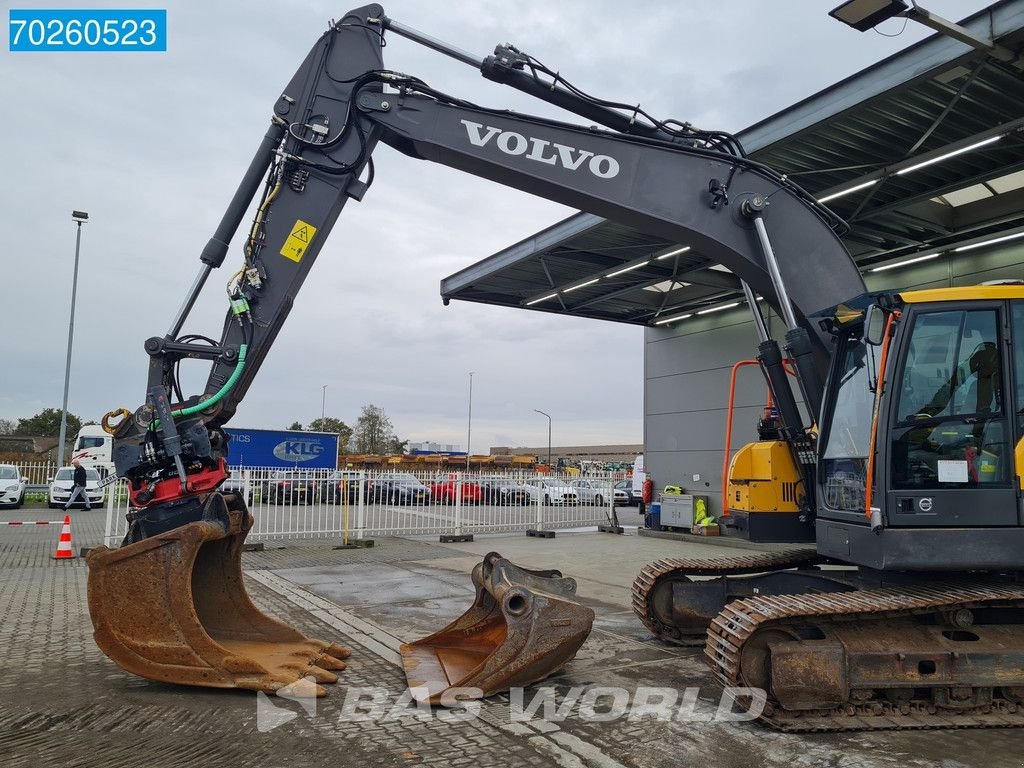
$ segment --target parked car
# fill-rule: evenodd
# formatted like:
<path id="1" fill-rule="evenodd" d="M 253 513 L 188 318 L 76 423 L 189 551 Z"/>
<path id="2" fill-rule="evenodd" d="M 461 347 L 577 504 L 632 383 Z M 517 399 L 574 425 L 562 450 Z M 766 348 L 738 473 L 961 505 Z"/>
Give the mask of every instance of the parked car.
<path id="1" fill-rule="evenodd" d="M 484 503 L 492 505 L 518 505 L 529 504 L 531 499 L 529 491 L 524 485 L 506 477 L 484 477 L 479 478 L 479 483 Z"/>
<path id="2" fill-rule="evenodd" d="M 413 475 L 409 473 L 384 473 L 368 483 L 367 492 L 367 497 L 378 502 L 405 505 L 431 503 L 431 492 L 429 488 Z"/>
<path id="3" fill-rule="evenodd" d="M 347 503 L 352 504 L 358 503 L 360 490 L 363 484 L 365 473 L 353 470 L 335 470 L 323 483 L 321 494 L 322 499 L 329 504 L 337 504 L 347 499 Z M 367 494 L 364 490 L 364 499 Z"/>
<path id="4" fill-rule="evenodd" d="M 59 469 L 49 483 L 48 507 L 53 508 L 63 507 L 70 497 L 74 486 L 74 467 L 68 466 Z M 98 506 L 103 504 L 105 497 L 105 488 L 98 487 L 101 479 L 97 470 L 93 468 L 86 468 L 86 493 L 90 506 Z M 85 501 L 76 500 L 74 506 L 86 506 Z"/>
<path id="5" fill-rule="evenodd" d="M 566 485 L 564 480 L 556 479 L 541 478 L 528 480 L 526 486 L 532 503 L 536 503 L 541 499 L 544 504 L 559 505 L 569 505 L 578 503 L 578 496 L 576 490 Z"/>
<path id="6" fill-rule="evenodd" d="M 468 503 L 479 504 L 483 499 L 482 490 L 478 482 L 467 480 L 457 481 L 455 473 L 438 475 L 430 485 L 431 499 L 436 503 L 455 504 L 457 496 L 461 494 L 461 503 Z"/>
<path id="7" fill-rule="evenodd" d="M 317 485 L 315 480 L 309 473 L 297 471 L 280 471 L 275 473 L 267 483 L 264 494 L 268 504 L 307 504 L 313 502 L 317 491 Z"/>
<path id="8" fill-rule="evenodd" d="M 614 484 L 612 489 L 613 495 L 613 504 L 616 506 L 625 506 L 630 504 L 630 491 L 625 487 L 621 485 L 621 481 Z"/>
<path id="9" fill-rule="evenodd" d="M 639 506 L 642 500 L 641 491 L 633 489 L 633 482 L 631 478 L 626 478 L 615 483 L 614 489 L 615 489 L 617 499 L 619 495 L 618 492 L 621 491 L 626 494 L 626 498 L 621 504 L 632 506 Z"/>
<path id="10" fill-rule="evenodd" d="M 580 503 L 602 506 L 606 504 L 609 494 L 609 483 L 598 480 L 588 479 L 573 479 L 568 484 L 576 491 Z"/>
<path id="11" fill-rule="evenodd" d="M 17 509 L 24 503 L 27 482 L 28 478 L 22 475 L 19 467 L 12 464 L 0 464 L 0 506 L 9 507 Z"/>

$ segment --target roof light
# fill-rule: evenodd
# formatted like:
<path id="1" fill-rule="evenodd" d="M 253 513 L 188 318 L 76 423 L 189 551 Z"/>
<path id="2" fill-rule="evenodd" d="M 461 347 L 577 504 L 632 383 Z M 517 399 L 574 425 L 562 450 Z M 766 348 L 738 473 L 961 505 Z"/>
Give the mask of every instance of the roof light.
<path id="1" fill-rule="evenodd" d="M 1024 237 L 1024 232 L 1018 232 L 1018 233 L 1007 235 L 976 243 L 958 247 L 953 250 L 956 252 L 961 252 L 983 247 L 994 244 L 1022 237 Z"/>
<path id="2" fill-rule="evenodd" d="M 940 162 L 944 160 L 979 148 L 995 142 L 1001 139 L 1003 135 L 997 135 L 956 150 L 949 152 L 902 169 L 896 172 L 896 175 L 904 175 L 918 169 Z"/>
<path id="3" fill-rule="evenodd" d="M 565 289 L 563 289 L 562 293 L 569 293 L 576 290 L 593 284 L 599 281 L 600 278 L 598 277 Z"/>
<path id="4" fill-rule="evenodd" d="M 696 314 L 703 315 L 711 313 L 725 310 L 733 308 L 739 306 L 739 302 L 734 302 L 732 303 L 698 311 Z"/>
<path id="5" fill-rule="evenodd" d="M 684 320 L 693 317 L 693 313 L 689 313 L 680 315 L 655 321 L 654 325 L 663 325 L 678 321 Z"/>
<path id="6" fill-rule="evenodd" d="M 897 262 L 874 268 L 870 271 L 875 272 L 880 272 L 935 258 L 941 254 L 937 252 L 908 259 Z"/>
<path id="7" fill-rule="evenodd" d="M 877 178 L 825 196 L 817 199 L 817 202 L 823 203 L 869 187 L 877 183 Z"/>
<path id="8" fill-rule="evenodd" d="M 549 300 L 558 296 L 558 292 L 557 292 L 526 302 L 525 306 L 529 306 Z"/>
<path id="9" fill-rule="evenodd" d="M 628 266 L 611 273 L 607 274 L 608 279 L 640 268 L 649 264 L 650 260 L 645 260 L 645 261 Z"/>
<path id="10" fill-rule="evenodd" d="M 828 13 L 829 15 L 859 31 L 865 31 L 888 19 L 898 15 L 907 9 L 907 4 L 901 0 L 849 0 Z"/>
<path id="11" fill-rule="evenodd" d="M 692 249 L 690 246 L 685 246 L 673 250 L 658 256 L 655 260 L 663 260 L 686 252 Z"/>

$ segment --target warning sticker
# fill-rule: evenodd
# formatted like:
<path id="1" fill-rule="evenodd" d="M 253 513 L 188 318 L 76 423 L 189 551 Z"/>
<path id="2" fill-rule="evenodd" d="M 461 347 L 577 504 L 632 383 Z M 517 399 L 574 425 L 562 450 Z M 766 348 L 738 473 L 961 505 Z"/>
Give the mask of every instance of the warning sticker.
<path id="1" fill-rule="evenodd" d="M 309 247 L 318 228 L 300 219 L 295 223 L 280 252 L 282 256 L 299 263 Z"/>

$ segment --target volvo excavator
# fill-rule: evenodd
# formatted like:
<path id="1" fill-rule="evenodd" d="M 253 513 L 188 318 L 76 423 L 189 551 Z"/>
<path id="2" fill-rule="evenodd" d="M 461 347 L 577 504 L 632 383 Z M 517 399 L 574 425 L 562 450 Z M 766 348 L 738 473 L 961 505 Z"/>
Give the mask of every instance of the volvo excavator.
<path id="1" fill-rule="evenodd" d="M 590 96 L 510 43 L 481 59 L 388 18 L 380 5 L 367 5 L 330 24 L 272 106 L 268 128 L 218 227 L 200 255 L 201 266 L 166 334 L 145 341 L 150 373 L 142 406 L 109 412 L 102 423 L 114 436 L 113 462 L 131 490 L 130 528 L 122 547 L 91 552 L 88 597 L 96 641 L 124 669 L 165 682 L 277 691 L 308 675 L 332 683 L 348 650 L 310 637 L 257 611 L 244 592 L 239 553 L 253 519 L 240 496 L 220 492 L 231 446 L 223 427 L 236 412 L 344 206 L 368 194 L 378 144 L 599 215 L 695 250 L 739 277 L 760 338 L 757 357 L 779 414 L 778 430 L 798 482 L 799 515 L 814 549 L 718 560 L 665 560 L 646 567 L 633 586 L 634 609 L 655 635 L 669 642 L 700 644 L 721 683 L 765 690 L 764 721 L 788 731 L 1018 725 L 1024 722 L 1024 527 L 1021 516 L 1024 288 L 1005 285 L 870 295 L 841 240 L 845 223 L 785 176 L 748 158 L 735 137 Z M 479 575 L 475 630 L 459 621 L 403 654 L 420 666 L 409 680 L 457 655 L 468 678 L 480 661 L 492 691 L 506 664 L 516 685 L 540 678 L 576 652 L 593 615 L 516 623 L 549 582 L 551 598 L 572 605 L 573 584 L 554 572 L 524 572 L 490 555 Z M 383 66 L 382 50 L 388 34 L 400 35 L 479 69 L 487 77 L 585 118 L 580 125 L 482 107 Z M 202 287 L 222 263 L 251 203 L 255 210 L 226 283 L 228 309 L 219 339 L 182 332 Z M 183 358 L 210 362 L 205 391 L 187 396 L 177 379 Z M 782 345 L 770 335 L 758 297 L 786 321 Z M 520 628 L 534 639 L 508 646 Z"/>

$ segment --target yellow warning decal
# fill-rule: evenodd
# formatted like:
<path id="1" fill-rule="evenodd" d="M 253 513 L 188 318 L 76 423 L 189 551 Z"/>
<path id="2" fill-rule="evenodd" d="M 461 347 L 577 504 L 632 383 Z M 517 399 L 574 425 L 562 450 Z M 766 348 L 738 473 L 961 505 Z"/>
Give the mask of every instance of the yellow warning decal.
<path id="1" fill-rule="evenodd" d="M 282 256 L 296 262 L 300 262 L 310 245 L 318 228 L 300 219 L 295 223 L 280 252 Z"/>

